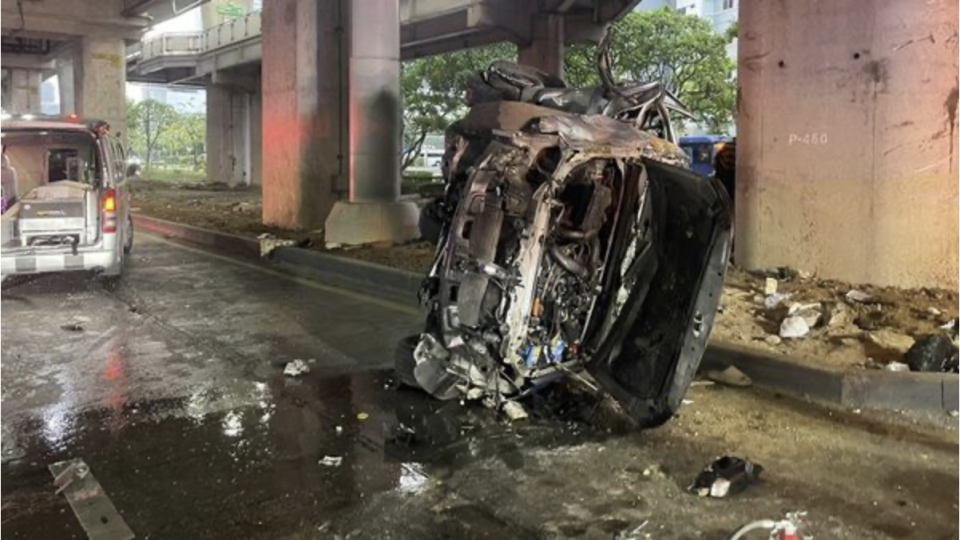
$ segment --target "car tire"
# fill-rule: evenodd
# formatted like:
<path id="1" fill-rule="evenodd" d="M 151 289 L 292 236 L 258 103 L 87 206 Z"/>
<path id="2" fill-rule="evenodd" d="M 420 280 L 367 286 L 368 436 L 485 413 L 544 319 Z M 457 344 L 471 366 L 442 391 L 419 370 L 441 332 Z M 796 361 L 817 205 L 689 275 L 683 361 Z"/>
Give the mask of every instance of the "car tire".
<path id="1" fill-rule="evenodd" d="M 134 229 L 132 217 L 128 215 L 127 222 L 127 232 L 125 236 L 125 241 L 123 247 L 124 254 L 129 254 L 132 250 L 134 242 Z"/>
<path id="2" fill-rule="evenodd" d="M 395 352 L 395 371 L 397 380 L 400 385 L 419 389 L 420 386 L 415 377 L 414 372 L 416 361 L 414 357 L 414 350 L 419 342 L 420 335 L 412 335 L 404 338 L 398 343 Z"/>

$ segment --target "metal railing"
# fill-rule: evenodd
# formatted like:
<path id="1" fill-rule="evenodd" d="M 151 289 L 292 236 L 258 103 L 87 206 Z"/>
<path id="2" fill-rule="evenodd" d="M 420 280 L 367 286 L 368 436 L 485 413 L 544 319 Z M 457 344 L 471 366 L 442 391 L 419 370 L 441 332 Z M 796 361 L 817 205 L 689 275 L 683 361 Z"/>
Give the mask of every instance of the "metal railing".
<path id="1" fill-rule="evenodd" d="M 203 48 L 204 52 L 210 51 L 221 48 L 253 38 L 261 36 L 261 11 L 254 11 L 243 16 L 228 20 L 218 25 L 205 30 Z"/>

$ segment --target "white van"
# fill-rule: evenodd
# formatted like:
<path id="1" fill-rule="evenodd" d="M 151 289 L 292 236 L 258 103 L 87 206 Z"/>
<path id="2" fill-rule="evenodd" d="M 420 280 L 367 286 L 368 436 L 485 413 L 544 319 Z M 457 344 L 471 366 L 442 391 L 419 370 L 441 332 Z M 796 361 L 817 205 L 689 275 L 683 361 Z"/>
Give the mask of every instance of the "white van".
<path id="1" fill-rule="evenodd" d="M 105 122 L 82 123 L 71 117 L 53 119 L 22 117 L 0 122 L 3 152 L 2 168 L 4 209 L 2 217 L 2 242 L 0 256 L 2 277 L 18 274 L 79 270 L 95 271 L 108 278 L 118 278 L 121 274 L 125 256 L 133 247 L 133 231 L 127 179 L 134 171 L 128 170 L 124 149 Z"/>

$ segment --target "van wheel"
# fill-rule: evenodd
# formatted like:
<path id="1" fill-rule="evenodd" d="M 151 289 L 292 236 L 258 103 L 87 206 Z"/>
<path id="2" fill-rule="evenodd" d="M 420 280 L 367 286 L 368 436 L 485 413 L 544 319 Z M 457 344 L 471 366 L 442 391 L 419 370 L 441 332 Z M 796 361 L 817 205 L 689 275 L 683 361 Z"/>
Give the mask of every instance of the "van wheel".
<path id="1" fill-rule="evenodd" d="M 122 274 L 108 274 L 104 273 L 99 275 L 98 277 L 101 284 L 104 289 L 109 292 L 115 292 L 119 289 L 121 282 Z"/>
<path id="2" fill-rule="evenodd" d="M 132 217 L 128 215 L 126 228 L 125 241 L 123 247 L 124 254 L 129 254 L 132 250 L 134 242 L 134 228 L 133 224 Z"/>

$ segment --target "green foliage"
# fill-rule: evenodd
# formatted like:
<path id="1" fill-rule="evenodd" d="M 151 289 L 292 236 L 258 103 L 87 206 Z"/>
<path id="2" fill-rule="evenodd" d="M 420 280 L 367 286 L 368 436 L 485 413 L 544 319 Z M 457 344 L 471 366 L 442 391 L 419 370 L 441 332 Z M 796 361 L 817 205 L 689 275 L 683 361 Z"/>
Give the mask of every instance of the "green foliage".
<path id="1" fill-rule="evenodd" d="M 512 44 L 503 43 L 485 47 L 444 54 L 405 62 L 402 69 L 401 84 L 404 120 L 404 145 L 406 149 L 403 168 L 411 164 L 418 152 L 427 133 L 442 131 L 453 121 L 465 112 L 465 95 L 467 78 L 485 69 L 494 60 L 516 60 L 516 49 Z"/>
<path id="2" fill-rule="evenodd" d="M 186 154 L 189 158 L 190 163 L 194 170 L 200 170 L 203 166 L 202 158 L 204 153 L 206 126 L 206 117 L 203 113 L 177 112 L 173 120 L 165 131 L 159 142 L 164 151 L 167 155 L 182 156 Z"/>
<path id="3" fill-rule="evenodd" d="M 632 12 L 612 26 L 612 41 L 611 57 L 616 80 L 663 81 L 669 90 L 702 119 L 715 132 L 723 131 L 732 119 L 736 92 L 734 78 L 735 62 L 726 56 L 726 46 L 736 34 L 736 28 L 723 34 L 716 33 L 705 19 L 664 8 L 659 10 Z M 596 48 L 593 44 L 568 47 L 565 60 L 566 79 L 571 86 L 592 86 L 600 83 L 595 60 Z"/>
<path id="4" fill-rule="evenodd" d="M 184 161 L 195 170 L 202 170 L 205 145 L 206 119 L 204 114 L 182 111 L 170 105 L 153 100 L 144 100 L 139 102 L 128 102 L 128 134 L 132 153 L 142 158 L 144 170 L 154 168 L 158 159 L 175 162 L 178 166 Z"/>
<path id="5" fill-rule="evenodd" d="M 149 168 L 159 147 L 160 141 L 169 127 L 176 119 L 177 111 L 170 105 L 153 100 L 145 100 L 138 102 L 129 102 L 127 110 L 128 136 L 133 152 L 141 156 L 144 162 L 144 168 Z"/>

